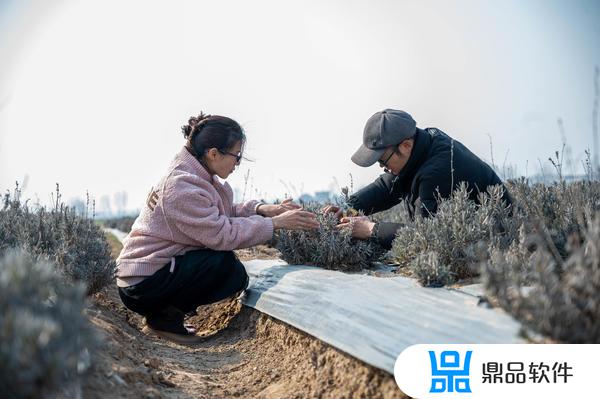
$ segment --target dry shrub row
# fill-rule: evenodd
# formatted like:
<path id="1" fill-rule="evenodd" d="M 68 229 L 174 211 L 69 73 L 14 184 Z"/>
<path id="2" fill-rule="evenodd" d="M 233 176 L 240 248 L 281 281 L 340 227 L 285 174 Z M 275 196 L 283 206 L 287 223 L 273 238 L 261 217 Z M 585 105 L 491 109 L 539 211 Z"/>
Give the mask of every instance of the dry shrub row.
<path id="1" fill-rule="evenodd" d="M 600 211 L 600 182 L 591 180 L 574 182 L 569 184 L 563 181 L 549 185 L 539 184 L 530 184 L 524 178 L 514 181 L 509 181 L 506 185 L 514 200 L 512 210 L 501 201 L 502 187 L 490 187 L 487 192 L 479 195 L 480 205 L 468 200 L 468 191 L 462 184 L 449 199 L 438 199 L 438 211 L 435 217 L 427 218 L 416 217 L 414 221 L 408 220 L 403 209 L 396 207 L 397 219 L 402 221 L 404 225 L 399 231 L 388 257 L 399 264 L 411 267 L 423 285 L 442 285 L 479 274 L 479 262 L 486 259 L 492 249 L 503 251 L 508 249 L 520 234 L 541 236 L 557 257 L 564 259 L 569 255 L 567 248 L 569 237 L 581 237 L 593 214 Z M 379 219 L 392 216 L 389 212 Z"/>
<path id="2" fill-rule="evenodd" d="M 501 306 L 530 329 L 559 341 L 574 343 L 600 343 L 600 209 L 600 182 L 588 180 L 567 184 L 563 182 L 547 186 L 541 185 L 526 185 L 521 182 L 513 185 L 512 189 L 526 216 L 509 248 L 502 249 L 490 245 L 490 255 L 482 264 L 482 275 L 484 284 L 489 294 L 496 298 Z"/>
<path id="3" fill-rule="evenodd" d="M 11 248 L 20 248 L 37 257 L 47 259 L 57 266 L 58 270 L 70 280 L 84 282 L 89 294 L 95 293 L 112 282 L 115 270 L 115 264 L 110 255 L 110 248 L 100 227 L 95 224 L 93 220 L 85 215 L 80 215 L 73 209 L 62 204 L 57 186 L 55 202 L 51 210 L 39 205 L 35 210 L 31 210 L 27 202 L 21 202 L 21 192 L 18 185 L 13 193 L 8 192 L 4 195 L 2 207 L 0 211 L 0 255 L 5 251 Z"/>
<path id="4" fill-rule="evenodd" d="M 501 306 L 530 329 L 559 341 L 574 343 L 600 343 L 600 219 L 598 215 L 583 228 L 583 241 L 573 235 L 567 247 L 567 255 L 566 259 L 556 255 L 556 251 L 551 248 L 553 244 L 544 240 L 539 236 L 528 236 L 522 233 L 508 250 L 503 251 L 493 248 L 488 261 L 484 262 L 483 275 L 484 284 L 489 294 L 496 298 Z M 527 249 L 534 247 L 533 253 Z"/>

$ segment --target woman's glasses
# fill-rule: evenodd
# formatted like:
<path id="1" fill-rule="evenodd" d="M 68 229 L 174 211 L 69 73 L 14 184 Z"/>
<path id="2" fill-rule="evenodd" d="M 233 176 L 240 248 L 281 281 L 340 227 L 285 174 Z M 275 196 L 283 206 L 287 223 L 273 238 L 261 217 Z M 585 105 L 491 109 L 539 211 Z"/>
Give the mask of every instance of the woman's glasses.
<path id="1" fill-rule="evenodd" d="M 236 163 L 240 163 L 242 158 L 243 157 L 241 153 L 240 154 L 236 154 L 225 151 L 218 150 L 221 154 L 225 155 L 229 155 L 235 157 L 236 159 Z"/>

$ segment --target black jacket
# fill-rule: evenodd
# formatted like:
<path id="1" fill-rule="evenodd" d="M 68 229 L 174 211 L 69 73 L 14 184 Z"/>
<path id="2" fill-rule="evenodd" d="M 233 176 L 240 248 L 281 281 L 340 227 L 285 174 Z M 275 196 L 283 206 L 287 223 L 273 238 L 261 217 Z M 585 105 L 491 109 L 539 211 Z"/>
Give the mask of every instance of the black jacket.
<path id="1" fill-rule="evenodd" d="M 438 190 L 440 196 L 445 198 L 450 197 L 452 181 L 455 189 L 462 182 L 466 182 L 470 191 L 470 198 L 478 203 L 478 192 L 485 192 L 488 186 L 502 184 L 502 182 L 493 169 L 460 143 L 436 128 L 417 129 L 412 151 L 407 163 L 397 177 L 389 173 L 384 173 L 375 181 L 357 192 L 349 198 L 349 206 L 362 211 L 367 215 L 388 209 L 404 200 L 411 218 L 414 218 L 415 211 L 420 212 L 425 218 L 437 212 L 437 203 L 436 198 Z M 382 222 L 378 226 L 375 239 L 384 247 L 390 249 L 397 230 L 402 226 L 398 223 Z M 504 199 L 508 205 L 513 202 L 505 188 Z M 452 176 L 451 164 L 455 170 Z"/>

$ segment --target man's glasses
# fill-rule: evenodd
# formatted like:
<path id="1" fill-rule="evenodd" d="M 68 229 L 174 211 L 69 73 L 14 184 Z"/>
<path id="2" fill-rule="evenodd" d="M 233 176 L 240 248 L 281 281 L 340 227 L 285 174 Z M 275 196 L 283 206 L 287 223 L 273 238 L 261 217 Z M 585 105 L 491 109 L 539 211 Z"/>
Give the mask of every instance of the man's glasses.
<path id="1" fill-rule="evenodd" d="M 394 154 L 396 152 L 392 151 L 390 154 L 384 161 L 380 160 L 378 161 L 381 167 L 387 167 L 387 164 L 391 158 Z"/>
<path id="2" fill-rule="evenodd" d="M 221 154 L 225 155 L 229 155 L 235 157 L 236 159 L 236 163 L 240 163 L 242 158 L 243 157 L 241 153 L 240 154 L 236 154 L 225 151 L 218 150 Z"/>

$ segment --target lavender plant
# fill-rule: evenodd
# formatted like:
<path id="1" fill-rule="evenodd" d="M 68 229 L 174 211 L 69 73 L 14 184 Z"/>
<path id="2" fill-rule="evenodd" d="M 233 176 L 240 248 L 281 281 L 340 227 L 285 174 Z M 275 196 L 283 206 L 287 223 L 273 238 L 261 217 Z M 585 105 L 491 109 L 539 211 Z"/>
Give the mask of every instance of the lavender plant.
<path id="1" fill-rule="evenodd" d="M 600 343 L 600 263 L 600 213 L 596 212 L 594 217 L 589 216 L 587 224 L 581 229 L 582 236 L 572 235 L 567 246 L 567 257 L 564 261 L 552 247 L 553 243 L 538 235 L 527 235 L 522 231 L 515 243 L 506 251 L 492 247 L 490 259 L 483 263 L 483 282 L 489 294 L 496 298 L 501 307 L 510 313 L 530 329 L 559 341 L 574 343 Z M 532 244 L 535 249 L 530 251 Z"/>
<path id="2" fill-rule="evenodd" d="M 449 199 L 438 198 L 438 210 L 435 217 L 425 218 L 417 216 L 414 221 L 406 223 L 398 232 L 388 257 L 397 263 L 410 268 L 421 284 L 428 286 L 440 286 L 451 283 L 459 279 L 475 276 L 479 273 L 473 266 L 479 262 L 484 252 L 480 243 L 493 238 L 500 245 L 507 245 L 514 228 L 509 216 L 509 209 L 502 200 L 503 190 L 502 186 L 490 187 L 487 193 L 480 194 L 480 206 L 469 199 L 469 192 L 465 184 L 461 184 Z"/>
<path id="3" fill-rule="evenodd" d="M 72 209 L 64 205 L 61 201 L 58 186 L 54 206 L 49 210 L 40 205 L 35 211 L 31 210 L 27 202 L 21 203 L 21 192 L 18 185 L 13 194 L 9 193 L 5 194 L 3 206 L 0 210 L 0 254 L 10 248 L 18 247 L 26 250 L 34 256 L 51 260 L 63 274 L 73 281 L 81 281 L 85 283 L 89 294 L 95 293 L 112 282 L 116 265 L 110 256 L 110 248 L 100 228 L 86 215 L 79 215 Z"/>
<path id="4" fill-rule="evenodd" d="M 354 271 L 369 267 L 371 263 L 379 258 L 384 252 L 380 246 L 373 242 L 353 239 L 349 230 L 340 230 L 336 228 L 338 221 L 334 214 L 323 214 L 320 209 L 322 205 L 316 203 L 304 204 L 305 209 L 315 213 L 320 224 L 320 228 L 316 231 L 281 230 L 276 233 L 275 240 L 275 246 L 281 253 L 282 259 L 291 264 L 313 265 L 329 269 L 348 271 Z"/>
<path id="5" fill-rule="evenodd" d="M 558 252 L 563 258 L 567 256 L 567 238 L 573 234 L 580 234 L 583 226 L 589 221 L 584 209 L 589 209 L 588 214 L 600 209 L 600 182 L 592 180 L 586 180 L 569 183 L 561 180 L 550 185 L 540 184 L 530 184 L 523 178 L 516 181 L 507 182 L 508 188 L 515 200 L 515 204 L 527 218 L 529 224 L 533 230 L 538 230 L 550 239 Z"/>
<path id="6" fill-rule="evenodd" d="M 84 284 L 78 283 L 67 283 L 53 270 L 54 266 L 44 261 L 35 261 L 33 257 L 19 250 L 8 250 L 0 260 L 0 345 L 0 391 L 3 398 L 38 398 L 53 397 L 77 381 L 90 365 L 89 355 L 97 345 L 98 339 L 83 312 L 86 305 Z"/>

